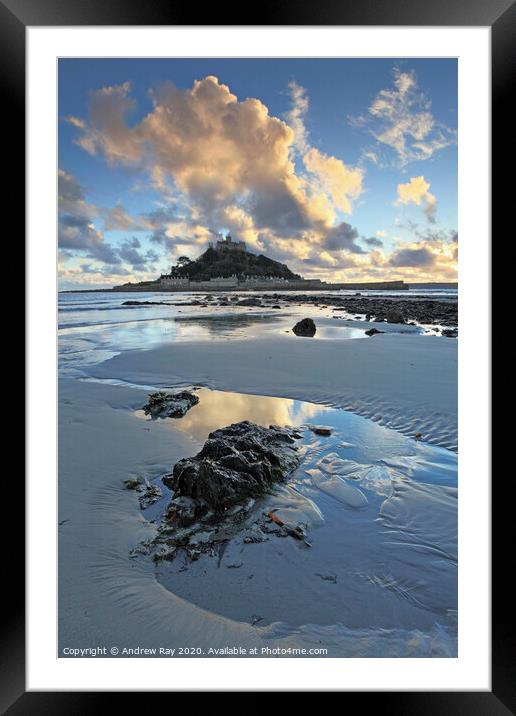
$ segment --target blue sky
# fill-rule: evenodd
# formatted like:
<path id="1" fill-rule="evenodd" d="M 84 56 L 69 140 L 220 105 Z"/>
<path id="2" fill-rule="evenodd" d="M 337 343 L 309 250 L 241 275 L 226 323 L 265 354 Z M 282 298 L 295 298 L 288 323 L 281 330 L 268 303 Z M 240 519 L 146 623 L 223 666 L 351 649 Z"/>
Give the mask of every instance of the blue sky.
<path id="1" fill-rule="evenodd" d="M 106 286 L 151 278 L 169 267 L 180 254 L 199 255 L 216 232 L 228 230 L 248 243 L 249 250 L 279 259 L 301 274 L 332 280 L 404 278 L 408 280 L 455 280 L 457 251 L 457 60 L 387 59 L 212 59 L 66 59 L 59 62 L 59 141 L 60 279 L 62 288 Z"/>

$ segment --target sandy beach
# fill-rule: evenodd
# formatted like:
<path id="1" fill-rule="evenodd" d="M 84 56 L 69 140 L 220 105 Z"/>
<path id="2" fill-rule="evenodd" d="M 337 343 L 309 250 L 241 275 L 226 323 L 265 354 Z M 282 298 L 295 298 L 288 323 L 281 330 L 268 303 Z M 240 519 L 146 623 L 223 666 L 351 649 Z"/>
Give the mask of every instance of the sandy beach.
<path id="1" fill-rule="evenodd" d="M 281 311 L 271 307 L 121 306 L 127 296 L 92 294 L 61 299 L 59 413 L 59 654 L 70 648 L 89 649 L 109 641 L 129 650 L 119 656 L 180 656 L 179 649 L 193 649 L 196 656 L 237 656 L 230 649 L 256 649 L 255 656 L 388 656 L 453 657 L 457 651 L 457 339 L 434 334 L 422 324 L 399 325 L 354 319 L 327 307 L 281 302 Z M 203 553 L 199 559 L 155 562 L 140 546 L 154 539 L 171 494 L 161 480 L 179 460 L 197 454 L 211 431 L 242 420 L 298 428 L 301 461 L 288 480 L 254 504 L 244 525 L 216 554 Z M 141 412 L 150 391 L 191 389 L 200 400 L 182 419 L 152 419 Z M 311 546 L 272 532 L 256 543 L 243 539 L 270 510 L 278 510 L 287 523 L 304 524 Z M 159 487 L 161 497 L 149 507 L 141 510 L 136 493 L 123 485 L 130 478 Z M 314 339 L 294 335 L 290 328 L 303 316 L 313 317 L 318 329 Z M 329 435 L 318 435 L 309 428 L 314 424 L 329 426 Z M 368 337 L 364 331 L 376 326 L 383 333 Z"/>
<path id="2" fill-rule="evenodd" d="M 194 383 L 223 390 L 298 399 L 350 410 L 408 435 L 423 432 L 426 441 L 454 450 L 457 444 L 457 412 L 456 395 L 457 343 L 439 338 L 393 334 L 358 340 L 326 340 L 294 339 L 281 335 L 274 338 L 226 342 L 214 342 L 198 351 L 188 343 L 165 346 L 148 351 L 127 352 L 92 368 L 91 374 L 100 378 L 117 378 L 126 382 L 159 387 Z"/>

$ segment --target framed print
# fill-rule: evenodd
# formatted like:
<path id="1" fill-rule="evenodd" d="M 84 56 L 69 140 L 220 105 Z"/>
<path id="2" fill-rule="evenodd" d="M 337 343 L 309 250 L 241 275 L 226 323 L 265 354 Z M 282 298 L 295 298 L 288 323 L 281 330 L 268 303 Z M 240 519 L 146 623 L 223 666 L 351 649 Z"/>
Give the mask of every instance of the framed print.
<path id="1" fill-rule="evenodd" d="M 3 709 L 8 713 L 88 712 L 97 707 L 98 691 L 342 691 L 384 700 L 398 713 L 513 713 L 515 706 L 504 589 L 490 587 L 507 569 L 508 520 L 491 513 L 490 374 L 492 205 L 498 218 L 507 205 L 508 183 L 490 169 L 512 132 L 507 102 L 513 78 L 515 11 L 509 0 L 484 6 L 381 3 L 373 10 L 357 4 L 262 8 L 256 26 L 207 17 L 204 24 L 190 24 L 191 12 L 162 4 L 66 3 L 2 0 L 2 72 L 11 143 L 26 149 L 26 243 L 28 326 L 27 375 L 26 612 L 19 578 L 12 580 L 11 623 L 4 635 Z"/>

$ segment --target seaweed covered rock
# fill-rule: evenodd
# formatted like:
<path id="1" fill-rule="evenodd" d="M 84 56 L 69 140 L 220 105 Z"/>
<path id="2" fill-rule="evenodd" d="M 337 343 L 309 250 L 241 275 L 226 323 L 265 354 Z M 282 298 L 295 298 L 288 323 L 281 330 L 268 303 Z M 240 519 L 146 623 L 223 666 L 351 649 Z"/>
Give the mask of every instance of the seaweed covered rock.
<path id="1" fill-rule="evenodd" d="M 311 318 L 305 318 L 300 321 L 296 323 L 292 330 L 296 335 L 300 336 L 304 336 L 313 337 L 316 332 L 316 326 L 314 322 Z"/>
<path id="2" fill-rule="evenodd" d="M 299 464 L 300 458 L 292 431 L 274 426 L 265 428 L 248 421 L 243 421 L 215 431 L 210 434 L 201 451 L 193 457 L 180 460 L 174 467 L 172 474 L 163 478 L 164 484 L 175 492 L 167 512 L 167 520 L 184 526 L 209 514 L 222 516 L 229 508 L 265 494 L 274 483 L 285 479 L 292 470 Z"/>
<path id="3" fill-rule="evenodd" d="M 181 418 L 187 413 L 189 409 L 199 403 L 199 397 L 188 391 L 183 391 L 176 393 L 167 393 L 163 391 L 159 391 L 149 394 L 147 403 L 143 407 L 145 415 L 151 415 L 152 418 L 164 418 L 168 417 L 175 418 Z"/>

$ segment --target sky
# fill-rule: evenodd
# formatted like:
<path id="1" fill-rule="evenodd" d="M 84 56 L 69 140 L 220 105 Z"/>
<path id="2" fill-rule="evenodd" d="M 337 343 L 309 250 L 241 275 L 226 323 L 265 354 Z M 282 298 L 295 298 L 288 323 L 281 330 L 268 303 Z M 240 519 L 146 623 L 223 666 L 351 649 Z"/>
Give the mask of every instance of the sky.
<path id="1" fill-rule="evenodd" d="M 59 61 L 58 269 L 61 289 L 96 288 L 156 278 L 185 254 L 194 260 L 218 234 L 230 232 L 233 238 L 245 241 L 249 251 L 279 260 L 306 278 L 339 281 L 405 280 L 411 282 L 457 280 L 457 61 L 452 59 L 390 59 L 63 59 Z"/>

